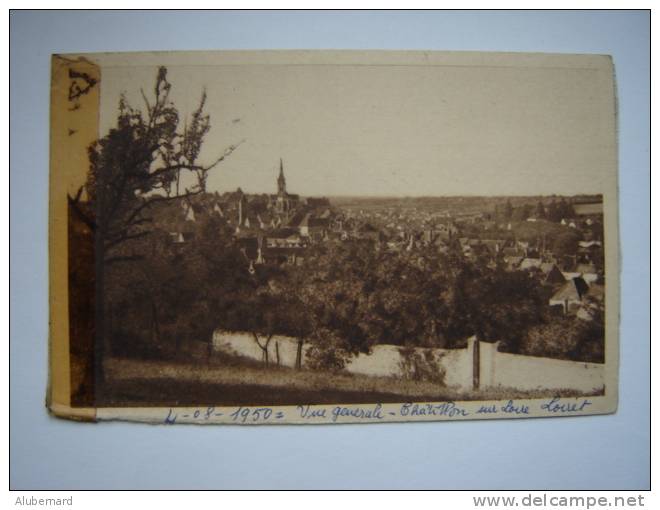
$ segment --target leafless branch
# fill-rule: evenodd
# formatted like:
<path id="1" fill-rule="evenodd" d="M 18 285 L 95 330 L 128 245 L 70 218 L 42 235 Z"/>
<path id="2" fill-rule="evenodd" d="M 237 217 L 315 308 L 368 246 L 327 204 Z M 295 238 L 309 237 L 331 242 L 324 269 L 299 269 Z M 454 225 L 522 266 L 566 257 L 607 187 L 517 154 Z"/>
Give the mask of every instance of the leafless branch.
<path id="1" fill-rule="evenodd" d="M 148 114 L 151 115 L 151 108 L 152 108 L 144 92 L 143 88 L 140 88 L 140 92 L 143 100 L 147 109 Z"/>
<path id="2" fill-rule="evenodd" d="M 241 145 L 247 140 L 243 139 L 236 144 L 234 144 L 229 146 L 220 157 L 207 167 L 203 169 L 207 171 L 213 168 L 225 159 L 230 155 Z"/>
<path id="3" fill-rule="evenodd" d="M 134 221 L 142 211 L 146 209 L 155 203 L 161 202 L 165 202 L 180 199 L 186 198 L 200 194 L 202 190 L 194 191 L 190 191 L 186 190 L 186 193 L 180 195 L 170 196 L 158 196 L 147 199 L 139 206 L 134 210 L 128 218 L 125 223 L 127 225 L 135 225 Z"/>

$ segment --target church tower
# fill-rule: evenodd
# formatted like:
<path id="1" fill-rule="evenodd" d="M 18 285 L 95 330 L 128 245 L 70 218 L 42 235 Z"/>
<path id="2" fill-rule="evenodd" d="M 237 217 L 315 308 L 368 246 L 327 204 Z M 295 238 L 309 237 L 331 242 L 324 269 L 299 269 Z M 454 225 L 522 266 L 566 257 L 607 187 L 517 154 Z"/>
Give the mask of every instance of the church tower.
<path id="1" fill-rule="evenodd" d="M 278 191 L 278 195 L 286 195 L 286 182 L 283 171 L 283 163 L 281 157 L 280 159 L 280 172 L 277 181 Z"/>

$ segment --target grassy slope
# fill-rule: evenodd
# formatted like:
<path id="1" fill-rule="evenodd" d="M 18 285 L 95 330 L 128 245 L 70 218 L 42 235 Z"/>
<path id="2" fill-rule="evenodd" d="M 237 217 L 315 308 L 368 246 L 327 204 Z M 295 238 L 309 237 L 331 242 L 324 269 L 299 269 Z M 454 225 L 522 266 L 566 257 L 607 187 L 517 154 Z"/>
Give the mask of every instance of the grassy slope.
<path id="1" fill-rule="evenodd" d="M 219 364 L 159 362 L 111 359 L 106 362 L 108 381 L 99 396 L 101 401 L 99 405 L 111 406 L 152 405 L 283 405 L 310 404 L 412 402 L 479 400 L 499 400 L 512 398 L 539 398 L 553 396 L 558 393 L 564 396 L 578 396 L 576 391 L 523 391 L 512 389 L 498 389 L 464 392 L 427 382 L 404 380 L 386 377 L 375 377 L 305 370 L 299 371 L 276 367 L 265 368 L 251 364 Z"/>

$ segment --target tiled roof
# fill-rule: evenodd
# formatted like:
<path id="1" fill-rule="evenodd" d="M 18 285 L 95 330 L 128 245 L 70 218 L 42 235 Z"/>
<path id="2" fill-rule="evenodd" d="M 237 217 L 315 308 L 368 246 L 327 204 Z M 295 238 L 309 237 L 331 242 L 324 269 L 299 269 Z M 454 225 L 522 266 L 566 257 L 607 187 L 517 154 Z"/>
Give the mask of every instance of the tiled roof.
<path id="1" fill-rule="evenodd" d="M 583 296 L 589 291 L 589 287 L 583 279 L 579 277 L 576 277 L 566 282 L 551 298 L 552 301 L 581 301 Z"/>

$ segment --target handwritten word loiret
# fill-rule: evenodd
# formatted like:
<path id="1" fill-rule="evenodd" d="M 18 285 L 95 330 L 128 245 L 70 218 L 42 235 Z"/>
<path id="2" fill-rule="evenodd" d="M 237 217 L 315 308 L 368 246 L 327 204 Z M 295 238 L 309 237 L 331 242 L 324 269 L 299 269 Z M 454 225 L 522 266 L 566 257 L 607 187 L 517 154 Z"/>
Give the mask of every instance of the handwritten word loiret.
<path id="1" fill-rule="evenodd" d="M 547 411 L 551 413 L 562 413 L 579 412 L 583 411 L 586 407 L 592 404 L 589 400 L 583 399 L 581 403 L 579 402 L 567 402 L 563 401 L 558 397 L 556 397 L 551 400 L 541 405 L 541 409 Z"/>

